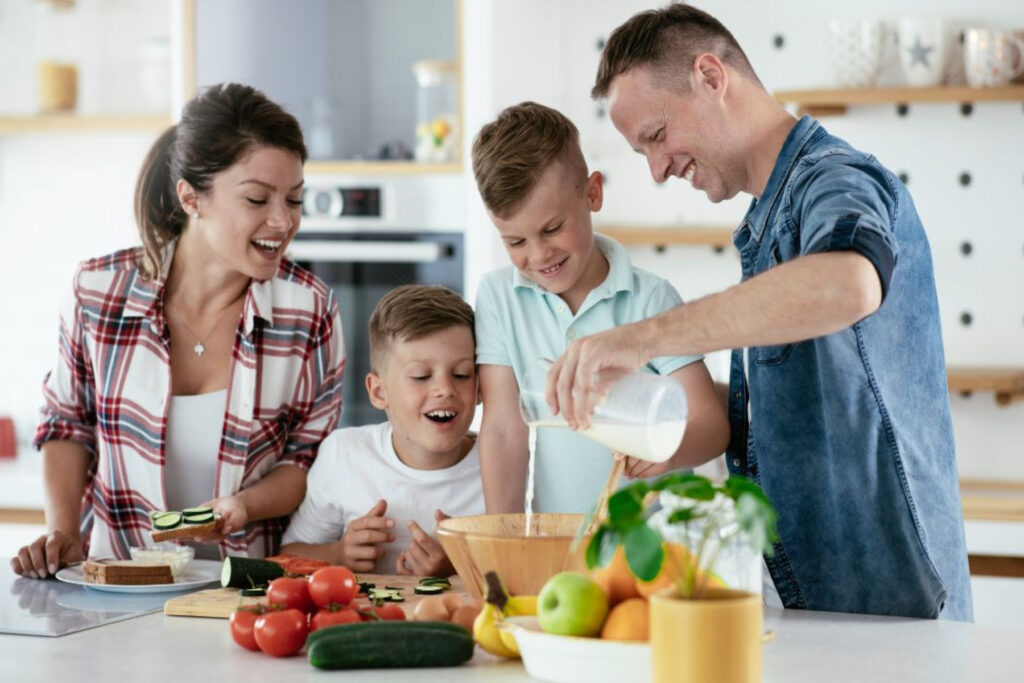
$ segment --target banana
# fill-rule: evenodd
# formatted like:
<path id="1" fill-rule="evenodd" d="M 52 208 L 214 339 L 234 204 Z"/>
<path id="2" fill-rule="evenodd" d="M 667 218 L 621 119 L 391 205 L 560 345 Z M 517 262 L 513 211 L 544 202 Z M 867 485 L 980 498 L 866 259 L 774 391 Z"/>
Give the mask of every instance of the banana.
<path id="1" fill-rule="evenodd" d="M 504 617 L 515 616 L 534 616 L 537 612 L 537 596 L 510 596 L 495 572 L 491 571 L 486 574 L 487 586 L 486 603 L 474 623 L 474 639 L 488 652 L 501 656 L 511 658 L 519 657 L 520 653 L 514 636 L 511 631 L 501 627 L 501 622 Z"/>
<path id="2" fill-rule="evenodd" d="M 504 640 L 504 632 L 500 630 L 497 625 L 501 615 L 501 610 L 495 605 L 488 602 L 484 604 L 483 608 L 474 621 L 473 630 L 474 640 L 486 651 L 492 654 L 508 658 L 514 658 L 519 656 L 518 650 L 514 650 L 508 647 Z"/>

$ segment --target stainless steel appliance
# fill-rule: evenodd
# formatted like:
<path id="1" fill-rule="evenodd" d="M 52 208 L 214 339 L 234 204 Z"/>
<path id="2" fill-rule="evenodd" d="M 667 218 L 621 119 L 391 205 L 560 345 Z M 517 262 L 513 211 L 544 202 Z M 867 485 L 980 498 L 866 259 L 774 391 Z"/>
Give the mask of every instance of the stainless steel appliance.
<path id="1" fill-rule="evenodd" d="M 396 178 L 374 182 L 341 177 L 308 179 L 304 192 L 302 225 L 290 247 L 291 258 L 317 275 L 335 290 L 343 326 L 347 360 L 343 383 L 344 404 L 341 425 L 355 426 L 383 421 L 387 417 L 370 404 L 363 383 L 369 368 L 368 320 L 379 299 L 396 286 L 415 283 L 441 285 L 464 294 L 464 241 L 462 228 L 464 211 L 461 176 Z"/>

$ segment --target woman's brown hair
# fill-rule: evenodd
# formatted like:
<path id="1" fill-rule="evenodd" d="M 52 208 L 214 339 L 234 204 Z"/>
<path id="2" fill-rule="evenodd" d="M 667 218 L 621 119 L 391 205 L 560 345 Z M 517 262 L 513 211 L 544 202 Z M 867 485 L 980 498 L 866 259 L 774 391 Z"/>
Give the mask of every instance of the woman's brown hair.
<path id="1" fill-rule="evenodd" d="M 180 122 L 164 131 L 148 152 L 137 180 L 134 198 L 135 215 L 143 247 L 142 274 L 149 279 L 156 279 L 162 270 L 165 247 L 179 237 L 187 222 L 187 216 L 179 202 L 176 190 L 177 181 L 184 179 L 199 193 L 209 190 L 214 176 L 233 165 L 254 147 L 265 146 L 295 152 L 304 163 L 308 156 L 300 126 L 294 117 L 259 91 L 249 86 L 230 83 L 211 86 L 188 102 L 183 109 Z"/>

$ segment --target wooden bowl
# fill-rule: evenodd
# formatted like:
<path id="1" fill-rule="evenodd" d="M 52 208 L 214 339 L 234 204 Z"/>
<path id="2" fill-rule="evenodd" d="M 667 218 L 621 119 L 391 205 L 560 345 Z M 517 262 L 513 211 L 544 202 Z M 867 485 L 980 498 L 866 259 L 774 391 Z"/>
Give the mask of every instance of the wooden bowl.
<path id="1" fill-rule="evenodd" d="M 496 571 L 511 595 L 536 595 L 550 576 L 565 570 L 585 571 L 584 553 L 588 539 L 584 538 L 574 552 L 569 551 L 585 517 L 580 514 L 537 513 L 532 515 L 530 535 L 525 534 L 525 513 L 481 515 L 447 519 L 439 523 L 436 532 L 441 544 L 474 599 L 484 597 L 485 573 L 492 570 Z"/>

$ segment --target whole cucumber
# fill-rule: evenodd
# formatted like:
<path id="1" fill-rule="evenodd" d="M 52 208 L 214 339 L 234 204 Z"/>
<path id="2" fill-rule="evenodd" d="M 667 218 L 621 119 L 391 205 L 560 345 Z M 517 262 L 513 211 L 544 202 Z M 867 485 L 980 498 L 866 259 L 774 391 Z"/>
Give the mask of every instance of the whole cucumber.
<path id="1" fill-rule="evenodd" d="M 469 631 L 460 626 L 446 622 L 371 621 L 340 625 L 317 630 L 307 638 L 308 659 L 313 666 L 324 669 L 443 667 L 461 665 L 473 656 L 474 642 Z"/>

